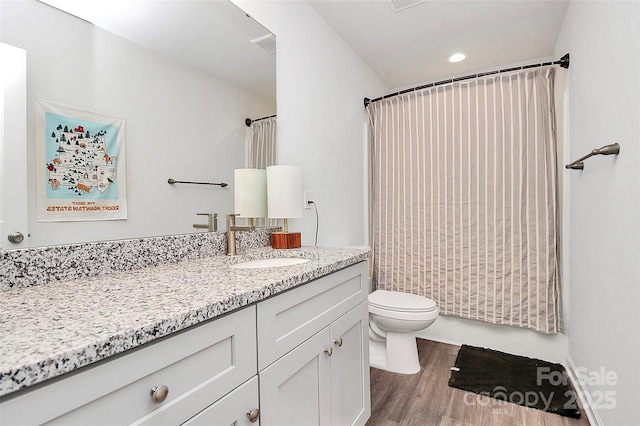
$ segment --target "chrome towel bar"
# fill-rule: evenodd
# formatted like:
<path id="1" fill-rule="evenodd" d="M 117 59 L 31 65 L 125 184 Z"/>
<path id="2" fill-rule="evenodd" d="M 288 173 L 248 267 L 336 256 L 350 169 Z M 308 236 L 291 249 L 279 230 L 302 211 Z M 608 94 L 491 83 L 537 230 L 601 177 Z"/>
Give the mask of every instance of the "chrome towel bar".
<path id="1" fill-rule="evenodd" d="M 567 169 L 582 170 L 584 169 L 584 161 L 592 156 L 597 155 L 618 155 L 620 151 L 620 147 L 618 143 L 613 143 L 615 144 L 606 145 L 598 149 L 595 149 L 588 154 L 573 162 L 565 166 Z"/>
<path id="2" fill-rule="evenodd" d="M 228 186 L 228 184 L 224 182 L 219 183 L 201 182 L 183 181 L 179 181 L 172 179 L 174 178 L 169 178 L 167 182 L 170 184 L 180 183 L 183 184 L 189 184 L 210 185 L 216 185 L 220 186 L 224 188 L 224 187 Z"/>

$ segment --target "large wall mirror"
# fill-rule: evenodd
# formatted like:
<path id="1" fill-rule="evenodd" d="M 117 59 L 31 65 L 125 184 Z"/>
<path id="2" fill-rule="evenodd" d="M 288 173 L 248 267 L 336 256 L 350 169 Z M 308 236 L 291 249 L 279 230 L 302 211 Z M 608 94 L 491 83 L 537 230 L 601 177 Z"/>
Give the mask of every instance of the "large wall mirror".
<path id="1" fill-rule="evenodd" d="M 49 0 L 45 1 L 27 0 L 15 2 L 0 2 L 0 42 L 26 50 L 26 122 L 27 182 L 15 182 L 24 187 L 28 220 L 28 236 L 23 243 L 13 246 L 3 243 L 3 247 L 15 248 L 200 232 L 192 225 L 206 223 L 206 218 L 196 213 L 218 213 L 219 230 L 225 230 L 224 216 L 234 210 L 233 170 L 247 165 L 250 131 L 244 120 L 276 115 L 275 68 L 275 36 L 229 1 L 187 1 Z M 39 222 L 36 212 L 38 168 L 52 167 L 36 160 L 37 143 L 35 102 L 39 99 L 125 120 L 127 219 L 123 220 Z M 168 184 L 169 177 L 181 181 L 229 183 L 226 187 L 212 185 Z M 10 176 L 12 165 L 4 163 L 3 175 Z"/>

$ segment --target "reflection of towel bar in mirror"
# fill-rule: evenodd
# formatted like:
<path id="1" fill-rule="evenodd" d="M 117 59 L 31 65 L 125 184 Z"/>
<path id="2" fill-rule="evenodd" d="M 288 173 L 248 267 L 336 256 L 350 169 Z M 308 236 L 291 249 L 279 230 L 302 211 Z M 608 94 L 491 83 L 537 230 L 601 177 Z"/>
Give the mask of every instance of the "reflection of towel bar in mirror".
<path id="1" fill-rule="evenodd" d="M 595 149 L 588 154 L 573 162 L 565 166 L 568 169 L 580 170 L 584 169 L 584 165 L 583 161 L 595 155 L 618 155 L 620 151 L 620 147 L 618 143 L 613 143 L 615 144 L 606 145 L 598 149 Z"/>
<path id="2" fill-rule="evenodd" d="M 224 187 L 228 186 L 228 184 L 224 182 L 219 183 L 201 182 L 183 181 L 179 181 L 172 179 L 174 178 L 169 178 L 168 181 L 169 184 L 181 183 L 182 184 L 189 184 L 210 185 L 216 185 L 220 186 L 224 188 Z"/>

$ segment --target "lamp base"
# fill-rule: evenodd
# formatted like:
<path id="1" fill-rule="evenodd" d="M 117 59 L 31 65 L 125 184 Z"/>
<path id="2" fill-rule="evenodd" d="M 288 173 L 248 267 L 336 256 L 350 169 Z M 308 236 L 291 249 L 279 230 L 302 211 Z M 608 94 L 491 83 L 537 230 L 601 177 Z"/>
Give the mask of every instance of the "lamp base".
<path id="1" fill-rule="evenodd" d="M 275 232 L 271 234 L 271 238 L 272 248 L 277 249 L 284 249 L 301 248 L 301 232 L 294 233 L 282 232 Z"/>

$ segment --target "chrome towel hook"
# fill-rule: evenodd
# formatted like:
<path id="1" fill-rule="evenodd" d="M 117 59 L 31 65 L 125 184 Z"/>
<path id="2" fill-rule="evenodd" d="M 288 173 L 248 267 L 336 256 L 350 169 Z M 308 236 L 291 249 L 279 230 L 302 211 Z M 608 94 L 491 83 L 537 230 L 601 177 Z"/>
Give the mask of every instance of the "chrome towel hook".
<path id="1" fill-rule="evenodd" d="M 606 145 L 598 149 L 595 149 L 588 154 L 573 162 L 565 166 L 567 169 L 580 170 L 584 170 L 584 161 L 592 156 L 597 155 L 618 155 L 620 151 L 620 145 L 617 143 L 613 143 L 615 144 Z"/>

